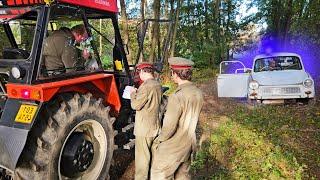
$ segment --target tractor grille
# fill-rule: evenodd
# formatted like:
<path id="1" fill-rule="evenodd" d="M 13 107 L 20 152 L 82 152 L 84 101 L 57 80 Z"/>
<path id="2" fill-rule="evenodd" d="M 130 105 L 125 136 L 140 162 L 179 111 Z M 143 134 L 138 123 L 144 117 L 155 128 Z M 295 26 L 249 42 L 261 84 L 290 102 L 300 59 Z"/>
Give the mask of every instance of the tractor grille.
<path id="1" fill-rule="evenodd" d="M 267 95 L 278 95 L 289 94 L 287 95 L 293 94 L 297 94 L 301 92 L 299 87 L 266 87 L 268 88 L 263 88 L 262 90 L 262 94 Z"/>

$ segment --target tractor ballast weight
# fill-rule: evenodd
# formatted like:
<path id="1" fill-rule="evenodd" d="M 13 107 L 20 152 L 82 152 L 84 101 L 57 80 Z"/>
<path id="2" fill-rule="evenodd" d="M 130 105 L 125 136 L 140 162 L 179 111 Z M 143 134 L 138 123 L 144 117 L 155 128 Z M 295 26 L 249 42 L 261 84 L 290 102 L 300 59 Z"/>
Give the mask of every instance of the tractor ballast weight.
<path id="1" fill-rule="evenodd" d="M 107 172 L 101 172 L 109 169 L 113 150 L 113 130 L 112 125 L 115 119 L 110 116 L 117 117 L 121 115 L 123 101 L 119 95 L 125 86 L 133 82 L 130 73 L 118 26 L 117 15 L 118 11 L 116 0 L 7 0 L 0 3 L 1 16 L 0 21 L 5 36 L 3 40 L 8 40 L 10 46 L 0 54 L 0 77 L 1 82 L 0 105 L 0 178 L 8 174 L 22 178 L 37 178 L 41 177 L 46 179 L 59 178 L 91 177 L 96 178 L 107 177 Z M 114 39 L 112 60 L 115 67 L 115 61 L 121 62 L 123 70 L 115 68 L 111 73 L 103 70 L 101 61 L 95 43 L 91 42 L 94 52 L 94 58 L 100 68 L 93 70 L 83 70 L 72 73 L 41 77 L 42 67 L 42 55 L 44 40 L 47 35 L 47 29 L 51 24 L 50 17 L 56 17 L 55 21 L 64 15 L 55 15 L 54 12 L 63 13 L 69 11 L 58 11 L 64 8 L 77 13 L 78 20 L 82 21 L 90 37 L 94 36 L 88 19 L 109 18 L 114 29 Z M 14 36 L 10 22 L 20 19 L 32 20 L 36 23 L 31 50 L 21 48 Z M 68 163 L 72 157 L 65 157 L 73 143 L 80 148 L 86 148 L 85 152 L 73 152 L 76 157 L 86 156 L 75 163 L 73 169 L 67 172 L 61 162 Z M 101 171 L 94 171 L 89 167 L 93 164 Z M 28 170 L 32 170 L 32 176 L 27 176 Z M 7 173 L 3 174 L 1 168 L 5 169 Z M 53 157 L 56 153 L 60 158 Z M 17 71 L 21 77 L 16 77 Z M 48 174 L 43 174 L 43 171 L 48 171 Z M 54 173 L 53 169 L 60 171 Z M 70 14 L 70 18 L 76 15 Z M 104 159 L 101 163 L 98 159 Z M 44 158 L 45 153 L 48 157 Z"/>

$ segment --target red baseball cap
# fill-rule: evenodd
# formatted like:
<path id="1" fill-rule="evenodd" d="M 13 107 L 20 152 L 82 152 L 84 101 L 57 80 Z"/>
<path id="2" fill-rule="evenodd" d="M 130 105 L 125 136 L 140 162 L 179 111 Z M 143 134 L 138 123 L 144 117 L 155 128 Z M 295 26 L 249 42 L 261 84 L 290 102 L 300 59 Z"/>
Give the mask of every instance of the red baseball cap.
<path id="1" fill-rule="evenodd" d="M 141 62 L 137 64 L 136 67 L 137 69 L 150 68 L 154 68 L 153 65 L 153 63 L 147 62 Z"/>

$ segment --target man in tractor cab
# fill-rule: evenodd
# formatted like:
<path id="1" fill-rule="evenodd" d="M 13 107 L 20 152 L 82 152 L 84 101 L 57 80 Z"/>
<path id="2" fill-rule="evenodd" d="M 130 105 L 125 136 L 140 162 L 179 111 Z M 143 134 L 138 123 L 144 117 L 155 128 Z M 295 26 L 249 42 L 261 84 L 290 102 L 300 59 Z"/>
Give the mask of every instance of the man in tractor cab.
<path id="1" fill-rule="evenodd" d="M 59 74 L 67 72 L 71 72 L 75 71 L 77 66 L 78 60 L 77 50 L 75 46 L 88 38 L 88 35 L 84 25 L 80 24 L 71 28 L 71 29 L 64 27 L 60 29 L 53 32 L 50 36 L 46 38 L 44 45 L 44 50 L 43 54 L 44 60 L 43 64 L 48 75 Z M 85 48 L 82 52 L 82 56 L 85 60 L 89 58 L 90 54 Z"/>
<path id="2" fill-rule="evenodd" d="M 159 82 L 154 79 L 154 69 L 153 64 L 146 62 L 142 62 L 144 63 L 139 63 L 136 67 L 139 72 L 140 79 L 144 82 L 139 86 L 138 90 L 133 89 L 131 95 L 131 106 L 136 112 L 134 132 L 135 138 L 135 180 L 145 180 L 149 179 L 149 173 L 151 162 L 151 148 L 153 141 L 157 135 L 159 131 L 160 126 L 159 113 L 162 94 L 161 90 L 161 86 Z"/>

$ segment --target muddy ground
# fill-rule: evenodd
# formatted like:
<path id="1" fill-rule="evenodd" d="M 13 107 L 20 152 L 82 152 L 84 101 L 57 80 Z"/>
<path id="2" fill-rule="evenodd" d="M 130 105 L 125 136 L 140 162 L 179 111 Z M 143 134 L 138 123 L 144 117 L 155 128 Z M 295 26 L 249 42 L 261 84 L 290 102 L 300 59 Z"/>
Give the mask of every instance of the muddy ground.
<path id="1" fill-rule="evenodd" d="M 199 122 L 199 127 L 197 131 L 198 138 L 201 142 L 207 137 L 207 133 L 202 129 L 202 123 L 206 123 L 211 122 L 213 127 L 218 126 L 220 120 L 212 121 L 207 121 L 209 114 L 216 114 L 220 116 L 221 114 L 225 114 L 229 106 L 225 106 L 233 102 L 231 101 L 225 100 L 222 105 L 219 101 L 218 103 L 217 99 L 215 86 L 215 82 L 216 81 L 212 80 L 205 83 L 197 84 L 197 85 L 204 93 L 205 101 Z M 130 180 L 134 179 L 134 149 L 130 150 L 116 150 L 114 153 L 114 159 L 110 171 L 110 178 L 113 179 Z"/>
<path id="2" fill-rule="evenodd" d="M 217 95 L 216 84 L 215 78 L 203 83 L 197 83 L 197 86 L 203 91 L 205 99 L 204 105 L 201 113 L 198 125 L 197 132 L 197 136 L 200 149 L 202 144 L 202 143 L 206 141 L 210 136 L 213 130 L 218 127 L 221 123 L 225 122 L 227 118 L 224 118 L 232 113 L 235 106 L 244 103 L 240 101 L 236 101 L 229 99 L 218 99 Z M 111 179 L 115 179 L 128 180 L 134 179 L 134 149 L 132 150 L 118 150 L 114 152 L 114 159 L 110 174 Z M 191 172 L 195 180 L 197 176 L 197 172 Z M 207 172 L 214 167 L 207 167 Z M 299 107 L 303 114 L 303 108 Z M 252 108 L 250 105 L 248 108 Z"/>

